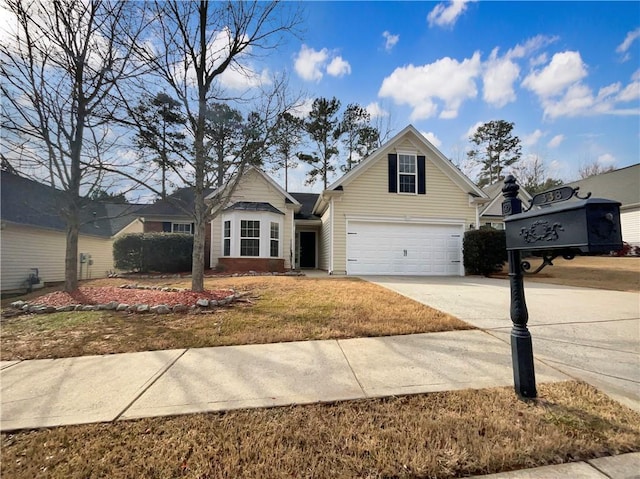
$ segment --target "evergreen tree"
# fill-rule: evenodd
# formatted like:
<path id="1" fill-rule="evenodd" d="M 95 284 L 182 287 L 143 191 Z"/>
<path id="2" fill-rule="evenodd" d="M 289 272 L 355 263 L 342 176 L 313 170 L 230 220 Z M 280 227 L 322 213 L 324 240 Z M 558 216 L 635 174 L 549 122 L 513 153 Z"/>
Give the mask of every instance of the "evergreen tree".
<path id="1" fill-rule="evenodd" d="M 211 160 L 215 176 L 214 184 L 218 187 L 223 186 L 242 146 L 243 142 L 243 118 L 241 112 L 224 103 L 208 103 L 205 119 L 205 140 L 207 155 Z"/>
<path id="2" fill-rule="evenodd" d="M 512 165 L 520 159 L 521 153 L 520 139 L 512 134 L 514 123 L 501 120 L 488 122 L 480 126 L 469 139 L 475 146 L 467 153 L 470 160 L 480 163 L 482 167 L 478 181 L 478 186 L 483 187 L 504 179 L 503 170 L 507 167 Z"/>
<path id="3" fill-rule="evenodd" d="M 377 130 L 370 125 L 370 114 L 364 108 L 357 104 L 349 104 L 344 111 L 342 121 L 340 125 L 341 132 L 344 136 L 343 142 L 347 155 L 345 163 L 341 168 L 344 172 L 348 172 L 373 150 L 379 139 L 379 134 Z"/>
<path id="4" fill-rule="evenodd" d="M 284 169 L 284 189 L 288 192 L 288 172 L 290 168 L 294 168 L 298 165 L 294 160 L 294 150 L 302 140 L 303 126 L 303 121 L 289 113 L 285 111 L 278 119 L 271 144 L 271 150 L 273 154 L 272 170 L 276 171 L 280 169 Z"/>
<path id="5" fill-rule="evenodd" d="M 338 152 L 337 144 L 341 134 L 340 122 L 338 116 L 338 112 L 340 108 L 340 101 L 334 97 L 332 99 L 320 98 L 315 99 L 308 117 L 303 124 L 304 130 L 316 148 L 311 154 L 299 153 L 297 158 L 313 166 L 307 174 L 306 184 L 312 184 L 321 179 L 325 190 L 327 186 L 329 174 L 335 172 L 336 168 L 332 161 Z"/>
<path id="6" fill-rule="evenodd" d="M 183 163 L 180 158 L 186 151 L 186 137 L 183 132 L 186 120 L 182 113 L 180 103 L 166 93 L 162 92 L 153 97 L 147 95 L 131 113 L 138 126 L 135 139 L 137 147 L 141 150 L 141 155 L 152 154 L 149 158 L 161 169 L 161 198 L 165 199 L 167 195 L 167 172 L 182 167 Z"/>

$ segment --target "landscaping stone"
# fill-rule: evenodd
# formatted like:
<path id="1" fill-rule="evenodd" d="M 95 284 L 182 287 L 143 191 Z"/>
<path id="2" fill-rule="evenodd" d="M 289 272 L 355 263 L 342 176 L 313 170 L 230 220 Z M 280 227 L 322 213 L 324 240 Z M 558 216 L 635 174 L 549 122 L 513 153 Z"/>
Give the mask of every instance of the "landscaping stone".
<path id="1" fill-rule="evenodd" d="M 66 305 L 68 306 L 64 306 L 56 308 L 56 311 L 59 312 L 67 312 L 74 311 L 76 306 L 77 305 Z"/>
<path id="2" fill-rule="evenodd" d="M 186 305 L 182 304 L 176 304 L 172 309 L 173 312 L 176 313 L 184 312 L 188 310 L 188 308 Z"/>
<path id="3" fill-rule="evenodd" d="M 99 309 L 97 305 L 84 305 L 81 307 L 81 311 L 95 311 Z"/>
<path id="4" fill-rule="evenodd" d="M 104 309 L 107 310 L 115 310 L 119 304 L 117 301 L 112 301 L 104 305 Z"/>
<path id="5" fill-rule="evenodd" d="M 171 310 L 167 305 L 161 304 L 162 305 L 157 305 L 150 308 L 151 313 L 162 314 L 166 314 L 170 312 L 171 312 Z"/>
<path id="6" fill-rule="evenodd" d="M 116 311 L 126 311 L 129 307 L 129 305 L 127 304 L 118 304 L 117 308 L 116 306 Z"/>
<path id="7" fill-rule="evenodd" d="M 9 305 L 12 307 L 18 309 L 22 308 L 25 304 L 28 304 L 24 301 L 20 300 L 13 302 Z"/>
<path id="8" fill-rule="evenodd" d="M 210 300 L 209 303 L 209 307 L 214 307 L 219 305 L 221 303 L 218 301 L 214 300 Z"/>
<path id="9" fill-rule="evenodd" d="M 45 313 L 53 313 L 57 312 L 57 308 L 54 306 L 46 306 L 45 309 Z"/>
<path id="10" fill-rule="evenodd" d="M 150 309 L 148 305 L 146 304 L 140 304 L 142 305 L 138 305 L 136 309 L 136 312 L 140 313 L 144 313 L 149 312 Z"/>
<path id="11" fill-rule="evenodd" d="M 196 305 L 202 307 L 208 307 L 209 305 L 209 300 L 205 299 L 199 299 L 196 301 Z"/>

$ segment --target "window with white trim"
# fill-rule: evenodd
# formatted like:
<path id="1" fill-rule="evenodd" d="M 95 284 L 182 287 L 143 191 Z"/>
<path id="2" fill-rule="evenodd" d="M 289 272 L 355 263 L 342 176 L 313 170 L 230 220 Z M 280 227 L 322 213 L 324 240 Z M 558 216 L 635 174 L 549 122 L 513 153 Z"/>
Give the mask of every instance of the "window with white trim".
<path id="1" fill-rule="evenodd" d="M 241 220 L 240 231 L 240 256 L 260 256 L 260 221 L 250 220 Z"/>
<path id="2" fill-rule="evenodd" d="M 172 223 L 172 233 L 192 234 L 192 224 L 190 223 L 174 223 L 176 222 Z"/>
<path id="3" fill-rule="evenodd" d="M 223 256 L 231 256 L 231 220 L 226 220 L 228 221 L 224 221 L 223 236 Z"/>
<path id="4" fill-rule="evenodd" d="M 417 190 L 417 160 L 416 155 L 406 154 L 398 154 L 398 193 L 407 193 L 416 194 Z"/>
<path id="5" fill-rule="evenodd" d="M 270 222 L 270 257 L 279 257 L 279 223 L 275 222 Z"/>

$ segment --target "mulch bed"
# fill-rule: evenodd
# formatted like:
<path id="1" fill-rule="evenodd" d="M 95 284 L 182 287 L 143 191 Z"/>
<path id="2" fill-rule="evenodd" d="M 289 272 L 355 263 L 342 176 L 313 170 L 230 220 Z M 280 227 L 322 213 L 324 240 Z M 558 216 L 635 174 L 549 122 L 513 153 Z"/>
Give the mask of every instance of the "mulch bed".
<path id="1" fill-rule="evenodd" d="M 184 291 L 174 292 L 140 289 L 127 289 L 115 287 L 82 287 L 71 293 L 60 291 L 54 292 L 34 299 L 30 303 L 59 307 L 78 304 L 91 305 L 106 304 L 114 301 L 119 303 L 156 305 L 163 304 L 171 307 L 180 304 L 188 306 L 195 305 L 197 300 L 202 299 L 219 301 L 234 293 L 230 290 L 206 290 L 202 292 Z"/>

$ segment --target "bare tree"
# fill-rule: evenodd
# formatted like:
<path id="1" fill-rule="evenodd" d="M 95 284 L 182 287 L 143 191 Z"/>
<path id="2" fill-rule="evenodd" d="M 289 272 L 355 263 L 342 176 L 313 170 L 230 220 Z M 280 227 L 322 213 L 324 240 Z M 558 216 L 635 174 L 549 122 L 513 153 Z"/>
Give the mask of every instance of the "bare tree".
<path id="1" fill-rule="evenodd" d="M 534 154 L 523 158 L 520 162 L 511 167 L 511 172 L 518 180 L 519 184 L 525 188 L 529 193 L 533 195 L 562 184 L 562 180 L 553 178 L 549 175 L 543 157 L 539 154 Z"/>
<path id="2" fill-rule="evenodd" d="M 88 196 L 97 189 L 104 174 L 100 167 L 103 157 L 116 142 L 109 124 L 119 106 L 115 93 L 115 85 L 125 81 L 137 73 L 138 66 L 132 49 L 139 39 L 146 16 L 139 11 L 143 4 L 97 0 L 5 0 L 5 7 L 12 15 L 12 30 L 5 32 L 6 41 L 0 46 L 2 83 L 0 89 L 5 100 L 2 105 L 3 155 L 18 170 L 62 190 L 64 199 L 59 210 L 66 222 L 65 291 L 77 290 L 78 240 L 82 209 Z"/>
<path id="3" fill-rule="evenodd" d="M 577 179 L 583 179 L 616 170 L 614 165 L 604 165 L 597 160 L 588 163 L 580 165 L 578 172 L 579 178 Z"/>
<path id="4" fill-rule="evenodd" d="M 251 158 L 255 158 L 261 148 L 265 148 L 277 117 L 285 110 L 284 99 L 285 82 L 281 79 L 274 79 L 269 91 L 261 91 L 253 98 L 228 97 L 222 79 L 225 72 L 243 76 L 249 84 L 256 83 L 256 77 L 245 62 L 262 52 L 276 49 L 288 35 L 292 34 L 300 21 L 298 7 L 288 3 L 271 2 L 199 1 L 187 2 L 172 0 L 155 4 L 157 26 L 149 59 L 156 74 L 183 106 L 190 145 L 190 157 L 184 157 L 186 168 L 180 172 L 182 180 L 194 189 L 194 208 L 192 212 L 194 224 L 194 242 L 192 272 L 192 291 L 202 291 L 204 287 L 204 252 L 206 226 L 231 196 L 237 183 L 228 181 L 232 178 L 238 179 Z M 208 105 L 213 102 L 241 100 L 248 103 L 260 97 L 259 105 L 252 104 L 251 130 L 237 150 L 237 158 L 247 160 L 235 162 L 236 170 L 226 170 L 219 193 L 213 202 L 205 202 L 206 189 L 218 184 L 217 171 L 207 154 L 207 119 Z"/>

